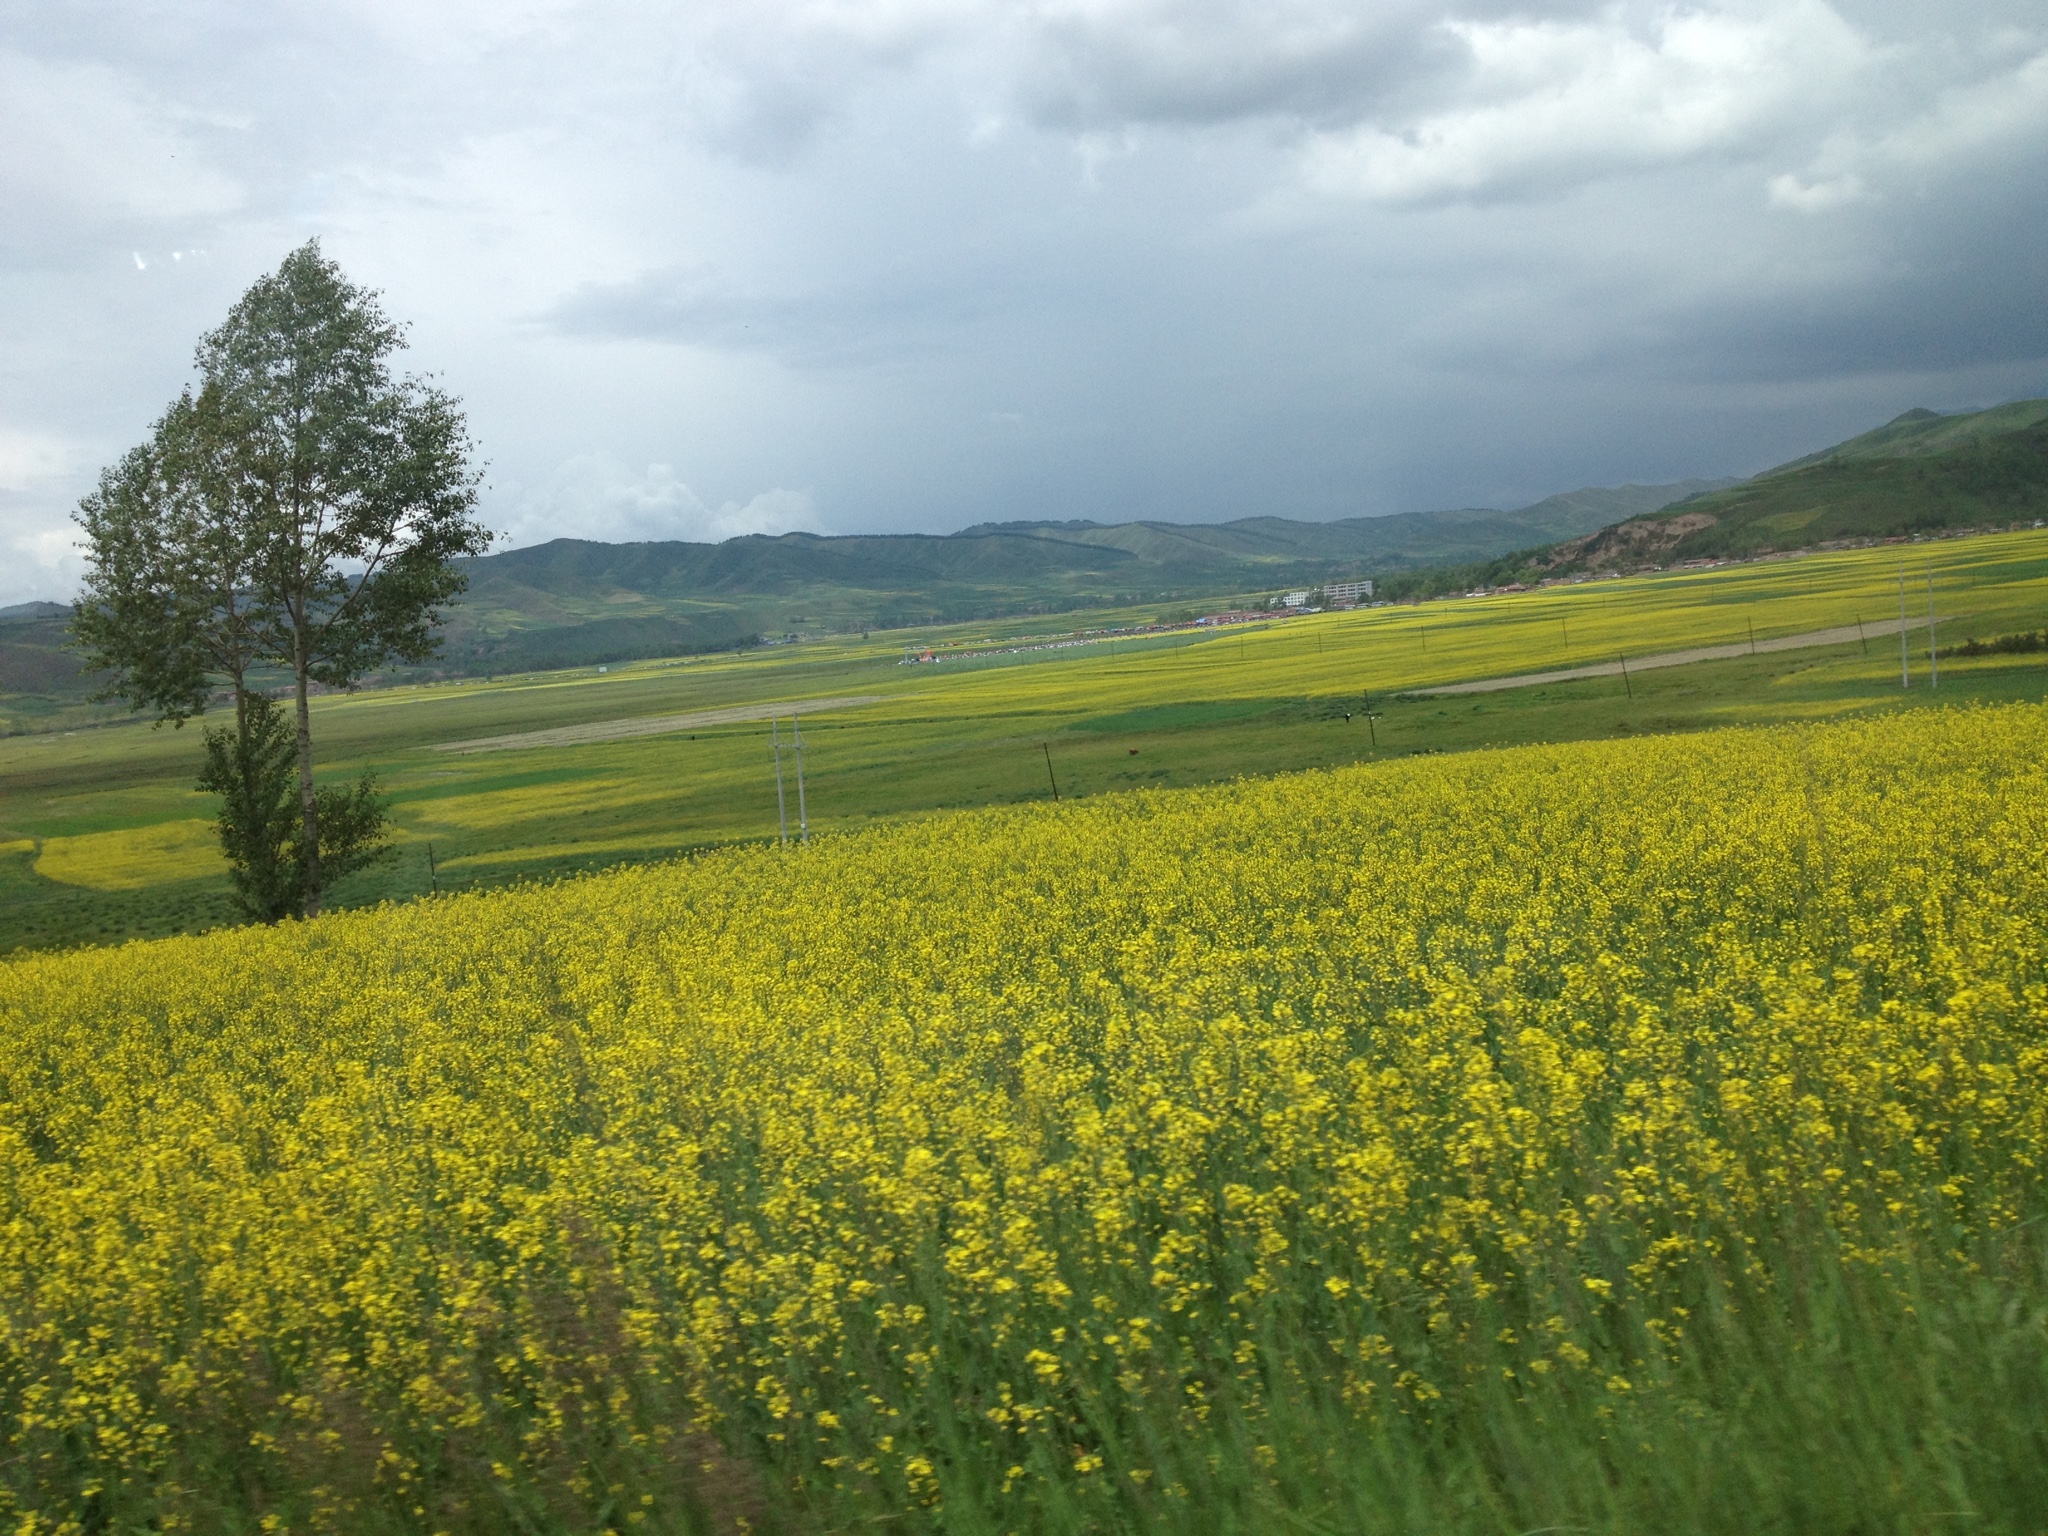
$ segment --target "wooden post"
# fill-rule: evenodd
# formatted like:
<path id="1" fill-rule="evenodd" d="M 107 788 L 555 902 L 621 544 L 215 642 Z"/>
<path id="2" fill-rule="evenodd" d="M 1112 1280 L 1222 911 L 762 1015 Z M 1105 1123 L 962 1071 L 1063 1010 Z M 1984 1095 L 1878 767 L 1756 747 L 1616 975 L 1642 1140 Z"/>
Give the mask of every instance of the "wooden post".
<path id="1" fill-rule="evenodd" d="M 1049 744 L 1042 743 L 1042 749 L 1044 753 L 1054 802 L 1058 804 L 1060 798 L 1049 754 Z"/>

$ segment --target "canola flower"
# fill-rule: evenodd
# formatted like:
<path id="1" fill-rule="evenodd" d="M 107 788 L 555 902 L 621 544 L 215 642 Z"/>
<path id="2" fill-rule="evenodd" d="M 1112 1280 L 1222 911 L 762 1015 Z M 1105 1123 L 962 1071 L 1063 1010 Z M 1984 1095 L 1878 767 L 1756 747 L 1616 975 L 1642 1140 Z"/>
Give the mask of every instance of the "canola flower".
<path id="1" fill-rule="evenodd" d="M 1584 1420 L 1611 1469 L 1660 1412 L 1707 1426 L 1725 1329 L 1798 1313 L 1815 1273 L 1836 1273 L 1883 1333 L 1928 1312 L 1928 1283 L 2012 1288 L 2012 1257 L 2048 1211 L 2048 709 L 2024 706 L 1815 727 L 1493 753 L 922 820 L 783 852 L 751 849 L 554 885 L 0 966 L 0 1518 L 16 1532 L 757 1529 L 793 1512 L 946 1530 L 1205 1528 L 1232 1468 L 1282 1503 L 1355 1451 L 1309 1436 L 1476 1436 L 1511 1467 L 1515 1425 Z"/>

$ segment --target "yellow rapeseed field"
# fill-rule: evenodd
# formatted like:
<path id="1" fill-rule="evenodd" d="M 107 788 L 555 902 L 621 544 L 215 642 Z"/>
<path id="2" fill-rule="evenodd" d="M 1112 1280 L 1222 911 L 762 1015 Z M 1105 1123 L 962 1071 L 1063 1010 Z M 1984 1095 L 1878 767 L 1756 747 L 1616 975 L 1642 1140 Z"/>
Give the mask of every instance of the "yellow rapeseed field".
<path id="1" fill-rule="evenodd" d="M 1549 1434 L 1579 1424 L 1610 1488 L 1664 1435 L 1735 1436 L 1769 1396 L 1717 1397 L 1735 1342 L 1820 1358 L 1826 1294 L 1883 1339 L 1903 1339 L 1949 1295 L 1989 1294 L 1992 1322 L 2032 1340 L 2020 1249 L 2048 1211 L 2048 710 L 2023 706 L 1683 738 L 1507 751 L 927 819 L 790 849 L 748 849 L 551 885 L 0 965 L 0 1527 L 11 1531 L 734 1530 L 791 1521 L 874 1529 L 1262 1528 L 1258 1510 L 1306 1509 L 1390 1445 L 1446 1487 L 1467 1451 L 1509 1509 Z M 1887 1510 L 1935 1512 L 2035 1488 L 1994 1466 L 1979 1484 L 1872 1486 Z M 1404 1529 L 1452 1529 L 1463 1515 L 1416 1504 Z"/>

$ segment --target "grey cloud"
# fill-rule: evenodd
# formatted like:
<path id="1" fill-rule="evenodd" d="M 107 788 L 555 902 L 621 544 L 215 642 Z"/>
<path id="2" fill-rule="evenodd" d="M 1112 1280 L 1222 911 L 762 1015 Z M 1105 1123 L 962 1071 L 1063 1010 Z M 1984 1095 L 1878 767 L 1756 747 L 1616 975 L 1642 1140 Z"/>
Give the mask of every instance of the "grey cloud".
<path id="1" fill-rule="evenodd" d="M 1324 194 L 1397 204 L 1557 197 L 1591 180 L 1702 160 L 1755 162 L 1780 205 L 1819 211 L 1874 194 L 1893 169 L 1967 154 L 1971 139 L 2028 129 L 2048 95 L 2048 35 L 2023 6 L 1997 2 L 1962 18 L 1845 0 L 1664 6 L 1393 5 L 1371 9 L 1312 0 L 1263 5 L 1116 0 L 1086 5 L 1044 4 L 1031 11 L 1013 89 L 1039 125 L 1077 133 L 1262 121 L 1298 136 L 1306 185 Z"/>
<path id="2" fill-rule="evenodd" d="M 674 270 L 649 273 L 627 282 L 582 285 L 541 317 L 540 324 L 564 336 L 664 343 L 767 352 L 801 367 L 856 367 L 931 348 L 988 308 L 961 293 L 879 288 L 841 289 L 804 295 L 751 295 L 697 274 Z"/>
<path id="3" fill-rule="evenodd" d="M 1186 126 L 1268 118 L 1327 125 L 1352 124 L 1376 109 L 1423 97 L 1455 76 L 1466 55 L 1456 39 L 1435 27 L 1437 9 L 1414 4 L 1366 8 L 1315 0 L 1272 4 L 1043 6 L 1035 13 L 1017 89 L 1030 117 L 1048 127 L 1086 131 L 1140 124 Z"/>

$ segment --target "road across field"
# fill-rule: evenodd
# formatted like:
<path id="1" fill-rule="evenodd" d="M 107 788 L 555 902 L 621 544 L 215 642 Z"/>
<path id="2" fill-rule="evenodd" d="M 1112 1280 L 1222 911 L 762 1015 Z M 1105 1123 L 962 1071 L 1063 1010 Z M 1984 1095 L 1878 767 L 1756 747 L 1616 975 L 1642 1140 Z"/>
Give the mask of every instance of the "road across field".
<path id="1" fill-rule="evenodd" d="M 437 744 L 429 750 L 463 754 L 591 743 L 658 735 L 723 724 L 747 722 L 849 708 L 883 701 L 884 695 L 861 695 L 732 706 L 679 714 L 623 719 Z"/>
<path id="2" fill-rule="evenodd" d="M 1850 625 L 1787 636 L 1732 643 L 1626 658 L 1625 667 L 1629 673 L 1712 660 L 1731 659 L 1754 653 L 1775 652 L 1842 644 L 1897 634 L 1902 626 L 1899 620 L 1883 620 L 1860 625 Z M 1568 669 L 1403 690 L 1417 697 L 1482 693 L 1623 674 L 1624 662 L 1619 656 L 1617 660 Z M 1918 628 L 1926 623 L 1925 619 L 1908 619 L 1907 628 Z"/>

